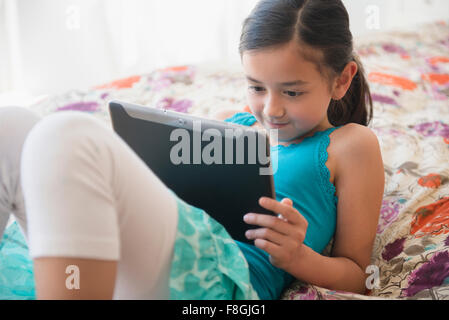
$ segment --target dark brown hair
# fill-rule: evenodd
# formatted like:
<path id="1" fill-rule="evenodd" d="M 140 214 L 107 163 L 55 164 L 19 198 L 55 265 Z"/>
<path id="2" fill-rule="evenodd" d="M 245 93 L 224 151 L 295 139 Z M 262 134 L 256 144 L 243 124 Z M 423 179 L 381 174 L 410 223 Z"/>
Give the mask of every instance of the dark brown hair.
<path id="1" fill-rule="evenodd" d="M 340 100 L 331 100 L 327 113 L 329 122 L 334 126 L 338 126 L 352 122 L 367 126 L 372 118 L 372 100 L 368 84 L 366 80 L 363 65 L 353 49 L 353 38 L 349 28 L 349 15 L 341 0 L 261 0 L 244 21 L 240 41 L 239 50 L 241 57 L 245 51 L 263 49 L 283 45 L 295 39 L 298 43 L 304 58 L 314 63 L 321 74 L 327 78 L 329 85 L 339 75 L 350 61 L 355 61 L 358 67 L 358 71 L 344 97 Z M 313 54 L 313 49 L 318 50 L 322 55 Z"/>

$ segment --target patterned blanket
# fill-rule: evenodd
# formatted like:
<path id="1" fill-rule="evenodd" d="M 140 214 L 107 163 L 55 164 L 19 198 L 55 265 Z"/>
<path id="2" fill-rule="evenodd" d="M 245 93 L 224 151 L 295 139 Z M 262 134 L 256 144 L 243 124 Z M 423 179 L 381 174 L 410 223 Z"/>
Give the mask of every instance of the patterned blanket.
<path id="1" fill-rule="evenodd" d="M 374 101 L 374 117 L 370 127 L 377 136 L 381 146 L 386 178 L 385 190 L 371 263 L 369 290 L 363 295 L 329 290 L 297 281 L 283 293 L 282 299 L 449 299 L 449 291 L 449 22 L 440 21 L 423 26 L 417 31 L 380 33 L 365 39 L 361 38 L 355 39 L 356 50 L 365 67 Z M 62 95 L 51 96 L 31 107 L 43 115 L 66 110 L 79 110 L 90 113 L 110 124 L 107 103 L 111 98 L 208 117 L 218 110 L 229 108 L 245 108 L 245 81 L 240 65 L 196 65 L 173 67 L 156 70 L 148 74 L 136 75 L 99 86 L 87 91 L 71 91 Z"/>

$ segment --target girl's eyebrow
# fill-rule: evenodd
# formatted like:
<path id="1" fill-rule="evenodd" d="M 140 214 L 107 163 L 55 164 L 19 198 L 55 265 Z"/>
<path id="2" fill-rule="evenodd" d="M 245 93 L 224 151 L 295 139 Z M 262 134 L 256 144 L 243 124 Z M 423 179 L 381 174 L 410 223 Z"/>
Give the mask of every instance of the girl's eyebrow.
<path id="1" fill-rule="evenodd" d="M 303 85 L 308 84 L 308 82 L 301 80 L 297 80 L 295 81 L 280 83 L 281 86 L 288 86 Z M 247 75 L 246 74 L 246 78 L 251 81 L 257 83 L 262 84 L 262 82 L 251 77 Z"/>

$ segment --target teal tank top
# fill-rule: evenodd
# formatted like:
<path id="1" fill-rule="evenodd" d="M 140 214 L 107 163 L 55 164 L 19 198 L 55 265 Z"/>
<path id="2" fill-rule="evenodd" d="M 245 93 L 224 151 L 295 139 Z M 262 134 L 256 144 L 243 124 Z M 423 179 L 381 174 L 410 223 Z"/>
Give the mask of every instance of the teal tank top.
<path id="1" fill-rule="evenodd" d="M 329 181 L 330 173 L 325 164 L 328 158 L 327 148 L 330 142 L 329 134 L 340 127 L 334 127 L 323 131 L 315 132 L 313 136 L 304 138 L 299 144 L 291 144 L 287 146 L 279 145 L 270 147 L 271 156 L 278 156 L 278 167 L 274 177 L 276 200 L 281 201 L 284 197 L 293 200 L 293 206 L 308 220 L 308 227 L 304 244 L 319 253 L 323 251 L 333 237 L 335 230 L 338 198 L 335 194 L 335 186 Z M 249 264 L 251 283 L 261 299 L 278 299 L 282 292 L 294 279 L 290 274 L 272 265 L 269 261 L 269 255 L 264 251 L 252 245 L 236 241 L 243 253 Z M 258 120 L 249 112 L 240 112 L 223 121 L 248 126 L 252 125 Z"/>

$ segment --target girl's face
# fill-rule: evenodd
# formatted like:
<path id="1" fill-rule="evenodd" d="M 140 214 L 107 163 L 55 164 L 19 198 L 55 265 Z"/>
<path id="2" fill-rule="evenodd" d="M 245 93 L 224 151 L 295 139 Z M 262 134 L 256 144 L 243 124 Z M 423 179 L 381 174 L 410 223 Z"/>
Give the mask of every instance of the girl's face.
<path id="1" fill-rule="evenodd" d="M 267 130 L 278 129 L 278 142 L 299 142 L 306 136 L 311 136 L 314 132 L 324 130 L 333 126 L 328 122 L 327 111 L 331 98 L 327 82 L 316 69 L 314 64 L 303 59 L 299 51 L 299 46 L 292 40 L 290 43 L 274 49 L 247 51 L 242 54 L 242 62 L 248 84 L 247 96 L 250 108 L 259 123 Z"/>

